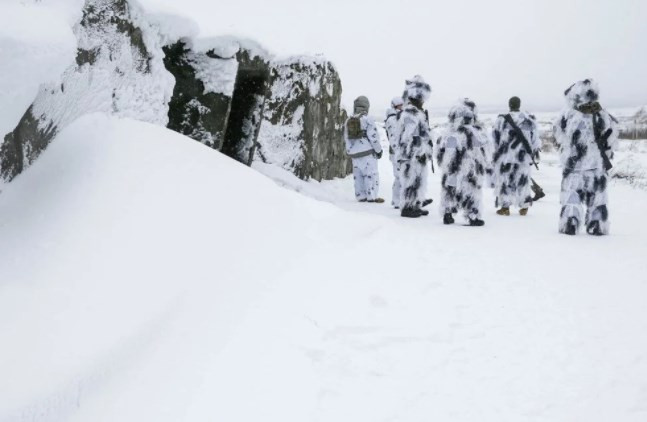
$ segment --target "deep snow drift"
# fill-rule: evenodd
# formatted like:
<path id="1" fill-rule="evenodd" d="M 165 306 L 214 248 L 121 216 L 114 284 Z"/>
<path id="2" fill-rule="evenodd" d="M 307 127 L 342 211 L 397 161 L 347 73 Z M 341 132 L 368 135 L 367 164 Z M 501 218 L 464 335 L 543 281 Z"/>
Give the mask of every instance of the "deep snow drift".
<path id="1" fill-rule="evenodd" d="M 429 218 L 406 222 L 388 207 L 353 203 L 351 180 L 305 183 L 290 174 L 264 164 L 256 167 L 284 184 L 320 201 L 280 187 L 272 180 L 174 132 L 145 123 L 90 114 L 65 129 L 29 170 L 3 189 L 0 200 L 0 336 L 4 339 L 0 354 L 0 421 L 186 421 L 209 420 L 250 421 L 458 421 L 643 422 L 647 417 L 647 313 L 643 304 L 647 293 L 644 210 L 647 205 L 646 193 L 618 183 L 611 188 L 612 236 L 568 238 L 557 234 L 559 176 L 555 157 L 545 156 L 538 179 L 549 195 L 525 217 L 496 218 L 488 190 L 484 229 L 442 226 L 433 203 Z M 383 193 L 388 191 L 390 164 L 382 158 Z M 438 176 L 431 176 L 431 195 L 438 199 Z"/>

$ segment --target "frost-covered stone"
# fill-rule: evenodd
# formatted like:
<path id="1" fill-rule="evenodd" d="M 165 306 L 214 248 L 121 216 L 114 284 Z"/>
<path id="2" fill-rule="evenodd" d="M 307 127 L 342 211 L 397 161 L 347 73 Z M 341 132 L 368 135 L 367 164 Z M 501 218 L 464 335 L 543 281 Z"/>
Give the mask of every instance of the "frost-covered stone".
<path id="1" fill-rule="evenodd" d="M 319 58 L 298 57 L 274 63 L 256 152 L 257 158 L 265 162 L 283 167 L 303 179 L 313 178 L 319 180 L 347 176 L 352 170 L 352 166 L 346 154 L 343 139 L 343 125 L 346 119 L 346 113 L 340 106 L 342 89 L 339 75 L 331 63 Z"/>
<path id="2" fill-rule="evenodd" d="M 140 11 L 125 0 L 86 0 L 81 21 L 73 28 L 78 44 L 76 60 L 63 74 L 60 81 L 42 86 L 34 102 L 22 118 L 14 131 L 6 136 L 0 150 L 0 177 L 5 180 L 11 180 L 38 157 L 40 153 L 61 129 L 83 114 L 94 112 L 106 112 L 166 126 L 168 111 L 168 106 L 174 83 L 172 76 L 165 70 L 159 35 L 154 27 L 148 24 Z"/>
<path id="3" fill-rule="evenodd" d="M 128 0 L 85 0 L 73 31 L 78 47 L 75 58 L 69 57 L 69 66 L 57 81 L 41 86 L 38 95 L 13 131 L 5 136 L 0 148 L 0 180 L 9 181 L 35 160 L 62 128 L 86 113 L 102 112 L 166 126 L 246 164 L 250 164 L 255 157 L 288 169 L 301 178 L 327 179 L 348 175 L 352 167 L 344 152 L 341 132 L 345 114 L 340 108 L 341 86 L 338 75 L 331 64 L 321 59 L 296 59 L 275 63 L 265 49 L 253 41 L 231 37 L 195 39 L 196 27 L 189 22 L 172 16 L 147 14 L 135 2 Z M 261 142 L 256 141 L 262 131 Z M 260 144 L 262 151 L 255 153 Z"/>
<path id="4" fill-rule="evenodd" d="M 175 44 L 164 48 L 166 54 L 165 65 L 177 80 L 170 106 L 168 127 L 186 135 L 226 154 L 246 164 L 250 164 L 260 123 L 269 71 L 269 56 L 261 47 L 251 41 L 241 40 L 230 37 L 221 37 L 202 40 L 182 40 Z"/>

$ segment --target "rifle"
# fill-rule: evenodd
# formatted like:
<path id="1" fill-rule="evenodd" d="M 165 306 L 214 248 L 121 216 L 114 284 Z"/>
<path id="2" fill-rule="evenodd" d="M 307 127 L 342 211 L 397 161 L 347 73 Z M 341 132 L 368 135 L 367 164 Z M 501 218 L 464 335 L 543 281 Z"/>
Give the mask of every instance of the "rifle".
<path id="1" fill-rule="evenodd" d="M 601 134 L 596 120 L 601 118 L 598 113 L 593 113 L 592 116 L 593 122 L 594 138 L 604 164 L 605 171 L 609 171 L 613 166 L 609 158 L 605 152 L 608 148 L 608 140 L 612 133 L 612 129 L 608 129 L 604 134 Z"/>
<path id="2" fill-rule="evenodd" d="M 503 115 L 505 121 L 512 127 L 516 135 L 518 141 L 522 143 L 526 151 L 529 155 L 531 159 L 533 164 L 537 170 L 540 170 L 534 158 L 534 154 L 533 153 L 532 148 L 529 142 L 526 138 L 522 131 L 515 123 L 510 114 Z"/>
<path id="3" fill-rule="evenodd" d="M 431 138 L 431 132 L 429 116 L 428 110 L 425 109 L 425 113 L 428 129 L 429 127 L 429 132 L 430 140 L 432 147 L 432 152 L 433 150 L 433 141 Z M 430 158 L 431 164 L 432 174 L 435 174 L 435 169 L 433 155 L 433 151 Z"/>

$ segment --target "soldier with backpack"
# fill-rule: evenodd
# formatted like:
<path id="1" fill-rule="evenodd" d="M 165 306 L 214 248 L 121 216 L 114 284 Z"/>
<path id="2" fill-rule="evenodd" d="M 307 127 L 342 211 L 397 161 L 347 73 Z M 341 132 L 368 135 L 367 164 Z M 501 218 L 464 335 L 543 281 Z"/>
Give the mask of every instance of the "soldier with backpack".
<path id="1" fill-rule="evenodd" d="M 520 210 L 520 215 L 525 216 L 533 201 L 531 194 L 531 177 L 532 165 L 538 167 L 534 159 L 538 157 L 541 146 L 535 117 L 528 113 L 520 111 L 521 101 L 518 97 L 512 97 L 509 101 L 510 114 L 500 115 L 494 125 L 493 134 L 494 143 L 493 164 L 495 188 L 498 204 L 501 208 L 497 211 L 497 215 L 510 216 L 510 206 L 518 206 Z"/>
<path id="2" fill-rule="evenodd" d="M 383 203 L 383 199 L 378 197 L 379 185 L 378 159 L 382 157 L 382 150 L 376 124 L 372 118 L 368 116 L 370 105 L 368 98 L 361 96 L 354 101 L 354 114 L 346 121 L 344 129 L 344 137 L 347 154 L 352 158 L 355 190 L 356 199 L 360 202 Z"/>
<path id="3" fill-rule="evenodd" d="M 391 102 L 391 106 L 386 113 L 385 128 L 389 144 L 389 157 L 393 167 L 394 179 L 392 190 L 392 206 L 398 210 L 400 206 L 401 181 L 400 183 L 400 167 L 397 158 L 397 152 L 398 148 L 396 131 L 397 131 L 399 117 L 402 111 L 404 103 L 401 97 L 394 97 Z"/>

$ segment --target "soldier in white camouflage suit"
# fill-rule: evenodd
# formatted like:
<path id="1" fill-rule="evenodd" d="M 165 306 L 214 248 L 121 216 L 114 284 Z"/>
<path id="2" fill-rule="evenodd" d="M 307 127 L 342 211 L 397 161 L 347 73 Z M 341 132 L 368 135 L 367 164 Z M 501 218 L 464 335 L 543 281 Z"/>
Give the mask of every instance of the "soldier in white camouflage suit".
<path id="1" fill-rule="evenodd" d="M 428 174 L 426 168 L 432 159 L 432 143 L 427 115 L 423 107 L 431 92 L 431 87 L 418 75 L 406 82 L 405 94 L 406 98 L 406 104 L 400 116 L 397 131 L 397 145 L 396 156 L 400 169 L 401 197 L 401 217 L 416 218 L 430 213 L 422 208 L 425 204 L 424 198 Z"/>
<path id="2" fill-rule="evenodd" d="M 451 224 L 455 222 L 453 215 L 461 209 L 470 226 L 483 226 L 485 222 L 481 219 L 482 197 L 482 187 L 487 165 L 486 153 L 485 149 L 489 141 L 484 129 L 478 124 L 478 115 L 475 103 L 468 99 L 463 99 L 449 111 L 449 127 L 445 134 L 438 140 L 437 151 L 437 162 L 442 170 L 440 211 L 443 216 L 443 224 Z"/>
<path id="3" fill-rule="evenodd" d="M 531 175 L 534 159 L 538 158 L 541 145 L 535 117 L 528 113 L 520 111 L 521 101 L 518 97 L 513 97 L 509 100 L 510 114 L 500 115 L 496 121 L 493 130 L 494 150 L 492 160 L 493 164 L 495 191 L 500 208 L 496 214 L 510 216 L 510 206 L 519 206 L 521 216 L 525 216 L 533 201 L 531 191 Z"/>
<path id="4" fill-rule="evenodd" d="M 607 205 L 608 171 L 612 166 L 611 162 L 617 145 L 618 133 L 616 120 L 600 106 L 598 85 L 590 79 L 575 83 L 565 93 L 568 106 L 555 123 L 555 133 L 560 152 L 563 175 L 561 190 L 561 210 L 559 232 L 569 235 L 578 234 L 582 222 L 585 226 L 588 234 L 599 236 L 609 234 L 609 213 Z"/>
<path id="5" fill-rule="evenodd" d="M 368 115 L 370 104 L 368 98 L 361 96 L 354 101 L 354 114 L 346 122 L 344 129 L 344 137 L 347 153 L 352 159 L 355 190 L 356 199 L 360 202 L 383 203 L 383 199 L 378 197 L 379 187 L 378 159 L 382 157 L 382 150 L 375 121 Z"/>
<path id="6" fill-rule="evenodd" d="M 391 106 L 386 113 L 385 128 L 389 144 L 389 157 L 393 167 L 394 179 L 392 190 L 392 206 L 399 210 L 400 204 L 400 195 L 401 191 L 400 174 L 400 170 L 397 158 L 398 141 L 397 137 L 397 133 L 399 116 L 402 111 L 404 103 L 401 97 L 394 97 L 391 102 Z"/>

